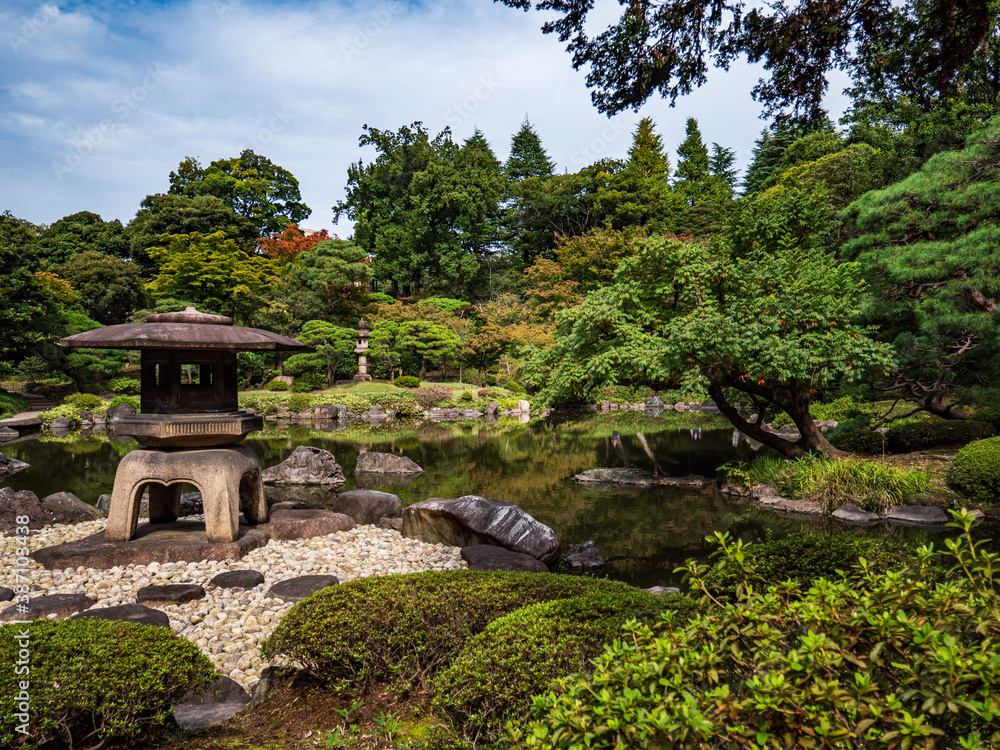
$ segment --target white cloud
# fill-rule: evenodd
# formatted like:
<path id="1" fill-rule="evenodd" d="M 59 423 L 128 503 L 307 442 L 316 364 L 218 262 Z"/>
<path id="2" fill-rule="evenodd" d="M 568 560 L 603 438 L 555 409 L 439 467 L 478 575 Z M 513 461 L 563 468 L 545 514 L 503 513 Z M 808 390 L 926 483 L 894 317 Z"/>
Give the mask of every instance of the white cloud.
<path id="1" fill-rule="evenodd" d="M 745 66 L 713 74 L 709 85 L 670 108 L 660 99 L 610 120 L 594 110 L 583 77 L 556 38 L 540 34 L 541 15 L 521 13 L 485 0 L 447 0 L 431 3 L 363 3 L 262 0 L 121 0 L 116 5 L 79 3 L 70 11 L 20 0 L 10 0 L 0 14 L 0 25 L 19 34 L 24 43 L 0 45 L 0 64 L 6 72 L 0 94 L 0 145 L 6 150 L 0 185 L 0 207 L 32 221 L 48 223 L 75 211 L 90 210 L 128 222 L 147 193 L 166 191 L 168 175 L 186 155 L 205 162 L 234 156 L 248 146 L 289 170 L 299 179 L 304 200 L 315 212 L 306 222 L 311 227 L 332 227 L 332 205 L 343 197 L 348 164 L 373 155 L 357 148 L 363 125 L 392 130 L 420 119 L 433 134 L 450 125 L 458 140 L 481 128 L 501 159 L 506 158 L 511 137 L 527 114 L 560 169 L 576 170 L 595 158 L 624 156 L 638 118 L 652 116 L 671 153 L 683 138 L 685 118 L 697 116 L 706 141 L 734 147 L 744 165 L 762 125 L 749 93 L 760 73 Z M 335 230 L 346 235 L 351 229 L 344 223 Z"/>

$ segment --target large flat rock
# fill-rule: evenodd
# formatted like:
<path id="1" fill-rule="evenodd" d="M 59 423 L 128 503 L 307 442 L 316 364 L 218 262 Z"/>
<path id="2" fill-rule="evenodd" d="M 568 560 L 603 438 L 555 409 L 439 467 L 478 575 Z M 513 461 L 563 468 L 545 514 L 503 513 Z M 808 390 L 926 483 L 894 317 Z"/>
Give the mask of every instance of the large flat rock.
<path id="1" fill-rule="evenodd" d="M 586 484 L 601 485 L 615 484 L 637 486 L 657 486 L 662 485 L 686 487 L 705 487 L 714 481 L 701 475 L 691 474 L 681 477 L 659 476 L 640 468 L 597 468 L 584 471 L 574 476 L 575 481 Z"/>
<path id="2" fill-rule="evenodd" d="M 497 546 L 526 554 L 547 564 L 557 561 L 561 542 L 552 529 L 538 521 L 518 506 L 474 495 L 468 495 L 455 499 L 432 498 L 409 506 L 403 510 L 402 535 L 429 543 L 442 543 L 452 546 L 465 547 L 484 544 Z"/>
<path id="3" fill-rule="evenodd" d="M 97 569 L 106 569 L 119 566 L 186 561 L 215 560 L 239 560 L 251 550 L 266 545 L 271 536 L 263 529 L 240 525 L 237 541 L 226 543 L 208 542 L 204 522 L 180 520 L 166 524 L 139 524 L 135 538 L 126 542 L 105 542 L 103 531 L 80 540 L 34 551 L 30 555 L 47 569 L 61 569 L 80 566 Z"/>
<path id="4" fill-rule="evenodd" d="M 355 469 L 356 473 L 405 474 L 421 473 L 424 469 L 407 457 L 389 453 L 375 452 L 365 452 L 358 455 Z"/>
<path id="5" fill-rule="evenodd" d="M 950 519 L 947 513 L 938 507 L 913 505 L 914 506 L 894 506 L 885 514 L 885 518 L 891 522 L 906 525 L 922 526 L 931 525 L 945 525 Z"/>
<path id="6" fill-rule="evenodd" d="M 355 521 L 346 515 L 329 510 L 308 509 L 273 508 L 268 522 L 264 527 L 271 538 L 284 541 L 322 536 L 349 530 L 356 526 Z"/>
<path id="7" fill-rule="evenodd" d="M 343 484 L 345 480 L 342 468 L 337 462 L 334 455 L 326 450 L 310 446 L 298 446 L 286 460 L 263 471 L 261 480 L 267 484 L 326 485 L 336 485 Z"/>
<path id="8" fill-rule="evenodd" d="M 528 555 L 492 545 L 474 545 L 462 548 L 461 556 L 468 564 L 470 569 L 484 571 L 517 571 L 546 573 L 550 570 L 544 563 Z"/>
<path id="9" fill-rule="evenodd" d="M 0 622 L 6 622 L 14 620 L 25 620 L 42 619 L 53 613 L 59 618 L 63 618 L 90 608 L 97 602 L 82 594 L 55 594 L 31 598 L 27 604 L 14 604 L 0 612 Z"/>
<path id="10" fill-rule="evenodd" d="M 91 608 L 75 615 L 70 619 L 96 619 L 125 622 L 169 628 L 169 617 L 165 612 L 136 603 L 132 603 L 109 607 Z"/>

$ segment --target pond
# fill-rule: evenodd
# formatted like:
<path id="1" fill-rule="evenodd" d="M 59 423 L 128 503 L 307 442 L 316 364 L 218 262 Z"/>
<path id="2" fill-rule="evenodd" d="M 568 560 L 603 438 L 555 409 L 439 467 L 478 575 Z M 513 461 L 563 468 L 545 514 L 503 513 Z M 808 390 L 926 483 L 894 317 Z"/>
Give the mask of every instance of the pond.
<path id="1" fill-rule="evenodd" d="M 690 557 L 705 558 L 711 550 L 704 537 L 715 531 L 727 531 L 749 541 L 805 528 L 819 534 L 844 531 L 835 521 L 800 521 L 752 509 L 748 504 L 732 500 L 714 490 L 667 487 L 597 489 L 575 482 L 572 475 L 591 468 L 633 466 L 675 477 L 692 473 L 713 476 L 722 463 L 754 454 L 720 416 L 674 413 L 652 418 L 640 412 L 578 415 L 556 413 L 543 420 L 522 424 L 489 425 L 482 420 L 443 424 L 354 426 L 340 432 L 316 432 L 302 427 L 271 424 L 244 442 L 256 450 L 264 467 L 279 463 L 301 444 L 330 450 L 344 469 L 347 490 L 359 486 L 393 492 L 407 505 L 433 497 L 454 498 L 471 493 L 516 504 L 556 531 L 565 544 L 594 540 L 608 562 L 607 576 L 642 587 L 679 584 L 674 568 Z M 137 444 L 119 442 L 103 434 L 77 434 L 66 437 L 45 436 L 0 447 L 2 452 L 32 465 L 5 482 L 15 489 L 30 489 L 40 497 L 66 490 L 91 503 L 112 488 L 116 463 Z M 353 471 L 358 453 L 369 450 L 407 455 L 426 470 L 406 484 L 380 484 L 368 474 L 357 485 Z M 322 501 L 324 492 L 311 491 L 296 497 L 308 502 Z M 861 532 L 919 536 L 915 531 L 880 529 Z M 271 499 L 292 499 L 293 493 L 267 488 Z"/>

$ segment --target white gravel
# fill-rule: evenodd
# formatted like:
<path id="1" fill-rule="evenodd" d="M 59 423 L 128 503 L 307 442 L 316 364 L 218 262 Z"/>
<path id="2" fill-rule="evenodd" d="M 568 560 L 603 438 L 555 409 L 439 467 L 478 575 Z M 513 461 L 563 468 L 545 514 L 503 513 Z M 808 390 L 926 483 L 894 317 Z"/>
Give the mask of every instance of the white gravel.
<path id="1" fill-rule="evenodd" d="M 136 602 L 136 590 L 149 585 L 196 583 L 205 587 L 207 597 L 181 605 L 154 605 L 168 614 L 172 630 L 196 644 L 222 672 L 250 690 L 268 664 L 260 654 L 260 646 L 293 604 L 264 596 L 272 585 L 282 580 L 299 576 L 333 574 L 341 583 L 368 576 L 468 568 L 457 547 L 433 545 L 402 537 L 398 532 L 366 525 L 344 532 L 303 540 L 270 542 L 236 561 L 208 561 L 137 565 L 100 570 L 81 567 L 49 571 L 32 559 L 29 575 L 33 595 L 84 594 L 98 601 L 95 607 L 107 607 Z M 105 529 L 106 519 L 77 524 L 45 527 L 31 537 L 29 548 L 33 550 L 83 538 Z M 221 571 L 251 569 L 263 574 L 266 582 L 251 590 L 223 589 L 208 584 Z M 12 537 L 0 537 L 0 560 L 4 561 L 0 585 L 13 587 L 16 540 Z"/>

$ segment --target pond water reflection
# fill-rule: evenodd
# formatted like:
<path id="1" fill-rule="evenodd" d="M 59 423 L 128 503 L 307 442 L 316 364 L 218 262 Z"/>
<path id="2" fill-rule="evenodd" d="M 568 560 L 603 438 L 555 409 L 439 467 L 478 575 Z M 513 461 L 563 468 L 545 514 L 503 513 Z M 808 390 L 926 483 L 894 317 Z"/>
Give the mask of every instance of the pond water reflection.
<path id="1" fill-rule="evenodd" d="M 642 587 L 678 584 L 675 567 L 689 557 L 705 557 L 711 549 L 703 538 L 714 531 L 728 531 L 749 541 L 806 527 L 819 533 L 841 530 L 829 522 L 806 522 L 757 511 L 714 490 L 671 487 L 627 488 L 593 488 L 573 481 L 573 475 L 589 468 L 631 466 L 675 477 L 695 473 L 713 477 L 719 464 L 752 454 L 718 416 L 670 414 L 652 418 L 636 412 L 605 415 L 557 415 L 533 423 L 489 426 L 484 420 L 401 428 L 390 421 L 375 428 L 355 426 L 340 432 L 318 432 L 297 426 L 269 426 L 245 441 L 256 450 L 265 468 L 284 459 L 300 444 L 330 449 L 344 469 L 347 490 L 362 487 L 390 491 L 400 496 L 405 506 L 431 497 L 453 498 L 472 493 L 520 505 L 537 519 L 551 526 L 566 544 L 594 540 L 608 562 L 607 575 Z M 136 443 L 120 443 L 102 434 L 64 438 L 43 437 L 0 447 L 7 455 L 32 464 L 6 482 L 15 489 L 30 489 L 40 496 L 67 490 L 90 502 L 111 491 L 116 464 Z M 368 449 L 408 456 L 424 468 L 425 472 L 401 484 L 366 475 L 356 482 L 354 468 L 358 454 Z M 307 502 L 322 502 L 326 491 L 271 491 L 267 493 L 273 500 L 298 497 Z"/>

